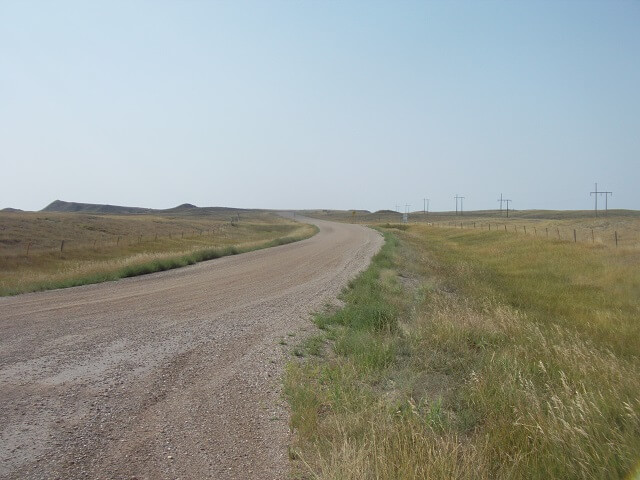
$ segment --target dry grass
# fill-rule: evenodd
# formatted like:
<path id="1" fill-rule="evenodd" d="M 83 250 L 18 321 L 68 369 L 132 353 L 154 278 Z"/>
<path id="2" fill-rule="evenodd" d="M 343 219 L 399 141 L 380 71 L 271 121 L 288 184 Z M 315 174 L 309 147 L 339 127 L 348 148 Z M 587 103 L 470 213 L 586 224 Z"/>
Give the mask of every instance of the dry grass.
<path id="1" fill-rule="evenodd" d="M 220 210 L 222 211 L 201 215 L 173 215 L 165 214 L 113 215 L 47 212 L 20 212 L 16 213 L 0 212 L 0 257 L 4 258 L 14 255 L 24 255 L 28 244 L 31 243 L 31 251 L 60 251 L 61 240 L 65 240 L 65 249 L 85 248 L 94 246 L 105 247 L 115 246 L 120 236 L 120 243 L 129 244 L 138 242 L 141 236 L 143 240 L 155 239 L 156 234 L 160 238 L 175 238 L 189 237 L 212 232 L 230 224 L 231 218 L 237 218 L 238 212 L 234 210 Z M 240 212 L 240 224 L 245 223 L 269 225 L 281 223 L 281 219 L 267 212 Z"/>
<path id="2" fill-rule="evenodd" d="M 0 295 L 10 294 L 98 282 L 186 265 L 198 261 L 269 245 L 273 242 L 283 242 L 312 235 L 314 231 L 312 227 L 295 223 L 267 213 L 243 213 L 231 223 L 231 211 L 199 216 L 121 215 L 90 215 L 74 213 L 0 213 L 0 287 Z M 27 257 L 27 246 L 30 242 L 31 246 Z M 64 250 L 59 249 L 64 239 Z"/>
<path id="3" fill-rule="evenodd" d="M 596 218 L 593 211 L 547 211 L 532 210 L 510 212 L 510 216 L 506 218 L 506 212 L 489 211 L 477 212 L 465 212 L 462 217 L 451 212 L 439 212 L 426 214 L 415 212 L 409 215 L 410 223 L 430 223 L 437 226 L 471 229 L 493 230 L 502 232 L 519 234 L 534 237 L 573 242 L 575 229 L 577 242 L 612 247 L 616 247 L 615 236 L 617 232 L 619 248 L 640 248 L 640 212 L 625 210 L 610 210 L 605 217 L 603 212 Z M 344 211 L 323 210 L 306 212 L 309 216 L 336 221 L 362 223 L 380 226 L 386 224 L 396 224 L 402 222 L 402 214 L 386 211 L 378 213 L 371 213 Z"/>
<path id="4" fill-rule="evenodd" d="M 498 478 L 537 479 L 560 478 L 593 479 L 622 478 L 629 474 L 640 457 L 640 268 L 639 251 L 607 249 L 476 230 L 461 230 L 412 225 L 394 232 L 399 242 L 390 237 L 384 251 L 345 294 L 346 308 L 337 314 L 319 316 L 316 321 L 330 347 L 291 364 L 286 378 L 286 393 L 291 404 L 297 440 L 292 448 L 303 478 L 341 479 Z"/>

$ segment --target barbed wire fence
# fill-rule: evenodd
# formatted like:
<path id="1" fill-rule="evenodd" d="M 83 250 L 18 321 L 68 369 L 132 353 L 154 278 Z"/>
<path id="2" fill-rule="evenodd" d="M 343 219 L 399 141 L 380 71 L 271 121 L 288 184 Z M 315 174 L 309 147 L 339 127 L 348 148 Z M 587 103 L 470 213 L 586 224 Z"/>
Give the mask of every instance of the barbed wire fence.
<path id="1" fill-rule="evenodd" d="M 517 234 L 539 238 L 577 243 L 586 243 L 594 245 L 617 247 L 640 247 L 640 236 L 627 231 L 620 231 L 614 228 L 591 228 L 555 225 L 542 226 L 538 225 L 495 222 L 487 222 L 469 221 L 465 222 L 447 221 L 427 222 L 428 225 L 458 229 L 472 229 Z"/>
<path id="2" fill-rule="evenodd" d="M 76 240 L 72 238 L 60 238 L 56 240 L 47 240 L 44 245 L 36 239 L 26 240 L 19 240 L 0 254 L 5 258 L 14 257 L 20 257 L 29 258 L 37 255 L 58 253 L 61 257 L 72 256 L 81 252 L 94 251 L 105 251 L 126 248 L 138 245 L 153 243 L 160 241 L 174 240 L 179 241 L 188 240 L 192 241 L 196 239 L 219 234 L 230 228 L 238 225 L 240 219 L 236 217 L 229 222 L 198 228 L 192 227 L 170 232 L 151 232 L 144 234 L 139 232 L 126 234 L 105 234 L 100 238 Z"/>

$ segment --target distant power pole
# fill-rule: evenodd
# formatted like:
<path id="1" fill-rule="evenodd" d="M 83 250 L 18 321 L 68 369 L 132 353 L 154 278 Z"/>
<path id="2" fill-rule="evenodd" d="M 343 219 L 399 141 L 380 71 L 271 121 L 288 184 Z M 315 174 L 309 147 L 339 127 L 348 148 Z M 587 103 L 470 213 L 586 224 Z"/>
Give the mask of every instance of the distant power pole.
<path id="1" fill-rule="evenodd" d="M 608 191 L 606 191 L 600 192 L 605 195 L 605 217 L 608 213 L 608 196 L 612 196 L 612 192 Z"/>
<path id="2" fill-rule="evenodd" d="M 456 217 L 458 214 L 458 200 L 461 200 L 461 204 L 462 203 L 462 199 L 464 199 L 464 197 L 462 197 L 457 194 L 454 197 L 456 201 Z M 461 209 L 462 211 L 462 208 Z"/>
<path id="3" fill-rule="evenodd" d="M 400 213 L 399 209 L 400 207 L 400 205 L 396 205 L 395 208 L 396 206 L 395 210 L 396 208 L 396 212 Z"/>
<path id="4" fill-rule="evenodd" d="M 426 198 L 424 198 L 423 201 L 423 214 L 425 214 L 429 212 L 429 203 L 430 199 Z"/>
<path id="5" fill-rule="evenodd" d="M 512 200 L 508 199 L 503 199 L 505 200 L 500 200 L 505 202 L 507 206 L 506 211 L 506 215 L 508 219 L 509 216 L 509 202 L 512 202 Z"/>
<path id="6" fill-rule="evenodd" d="M 500 195 L 500 199 L 496 200 L 500 203 L 500 212 L 502 212 L 503 201 L 504 203 L 502 192 Z"/>
<path id="7" fill-rule="evenodd" d="M 458 200 L 460 200 L 461 207 L 460 210 L 460 215 L 463 215 L 463 210 L 462 206 L 463 204 L 462 202 L 465 197 L 459 196 L 457 193 L 454 198 L 456 199 L 456 215 L 458 215 Z"/>
<path id="8" fill-rule="evenodd" d="M 405 211 L 408 215 L 409 211 L 409 207 L 412 205 L 408 204 L 405 204 Z"/>
<path id="9" fill-rule="evenodd" d="M 595 215 L 597 218 L 598 214 L 598 210 L 597 206 L 598 202 L 597 203 L 598 194 L 599 194 L 603 192 L 598 192 L 597 183 L 595 183 L 595 191 L 591 192 L 590 191 L 590 195 L 594 195 L 595 199 Z"/>

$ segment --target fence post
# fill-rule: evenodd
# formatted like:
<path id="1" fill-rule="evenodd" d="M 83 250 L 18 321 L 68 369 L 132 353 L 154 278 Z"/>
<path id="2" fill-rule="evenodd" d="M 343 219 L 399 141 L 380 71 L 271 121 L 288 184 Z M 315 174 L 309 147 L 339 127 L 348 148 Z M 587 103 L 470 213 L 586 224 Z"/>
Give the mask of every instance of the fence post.
<path id="1" fill-rule="evenodd" d="M 618 238 L 617 231 L 614 232 L 615 238 L 615 242 L 617 248 L 618 246 Z"/>
<path id="2" fill-rule="evenodd" d="M 119 235 L 117 238 L 117 247 L 119 245 L 120 237 Z"/>
<path id="3" fill-rule="evenodd" d="M 476 222 L 473 222 L 474 228 L 475 230 L 476 226 Z"/>
<path id="4" fill-rule="evenodd" d="M 505 232 L 507 232 L 507 226 L 505 223 L 504 228 Z"/>
<path id="5" fill-rule="evenodd" d="M 60 252 L 62 253 L 63 251 L 65 241 L 63 239 L 61 242 Z"/>
<path id="6" fill-rule="evenodd" d="M 558 239 L 561 239 L 560 235 L 559 228 L 557 228 Z"/>
<path id="7" fill-rule="evenodd" d="M 545 227 L 546 235 L 547 239 L 549 235 L 548 234 L 548 227 Z"/>
<path id="8" fill-rule="evenodd" d="M 591 229 L 592 239 L 592 243 L 596 242 L 595 241 L 594 236 L 594 232 L 592 227 Z"/>
<path id="9" fill-rule="evenodd" d="M 524 228 L 524 233 L 526 236 L 526 225 L 522 228 Z"/>
<path id="10" fill-rule="evenodd" d="M 29 242 L 27 246 L 26 255 L 26 257 L 28 257 L 30 248 L 32 244 L 32 242 Z"/>
<path id="11" fill-rule="evenodd" d="M 534 227 L 534 236 L 538 237 L 537 236 L 537 229 L 538 228 Z"/>
<path id="12" fill-rule="evenodd" d="M 573 230 L 574 236 L 574 243 L 577 243 L 577 240 L 576 229 Z"/>
<path id="13" fill-rule="evenodd" d="M 488 226 L 489 228 L 489 232 L 491 229 L 490 223 L 489 222 Z"/>

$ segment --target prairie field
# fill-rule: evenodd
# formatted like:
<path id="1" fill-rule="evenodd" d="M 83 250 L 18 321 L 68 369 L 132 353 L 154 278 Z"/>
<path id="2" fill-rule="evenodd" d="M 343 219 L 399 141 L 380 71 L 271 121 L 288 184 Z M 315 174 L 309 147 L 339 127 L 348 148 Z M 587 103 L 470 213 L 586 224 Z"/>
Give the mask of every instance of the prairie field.
<path id="1" fill-rule="evenodd" d="M 344 307 L 320 313 L 313 320 L 319 329 L 296 349 L 285 379 L 285 393 L 292 409 L 291 425 L 296 435 L 289 454 L 300 478 L 329 479 L 607 479 L 634 478 L 640 455 L 640 250 L 633 248 L 607 248 L 596 243 L 577 243 L 494 230 L 415 224 L 390 224 L 383 228 L 387 242 L 370 266 L 343 293 Z"/>
<path id="2" fill-rule="evenodd" d="M 315 230 L 310 226 L 290 221 L 273 214 L 257 211 L 220 210 L 199 215 L 174 215 L 152 214 L 118 215 L 48 212 L 0 212 L 0 295 L 6 295 L 92 283 L 173 268 L 221 256 L 292 241 L 312 235 Z"/>
<path id="3" fill-rule="evenodd" d="M 597 218 L 593 210 L 581 211 L 530 210 L 518 211 L 510 211 L 508 218 L 506 209 L 501 212 L 493 210 L 465 212 L 461 215 L 454 212 L 411 212 L 408 217 L 409 223 L 429 223 L 436 226 L 460 228 L 464 229 L 493 230 L 510 233 L 517 233 L 527 236 L 614 247 L 640 248 L 640 211 L 628 210 L 610 210 L 606 212 L 599 212 Z M 401 223 L 403 214 L 387 210 L 376 212 L 355 211 L 315 210 L 304 213 L 310 216 L 329 220 L 377 225 Z"/>

